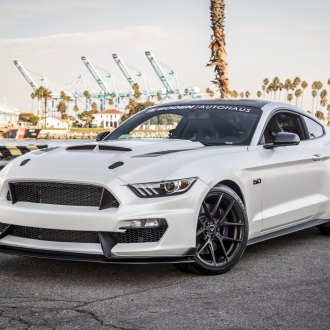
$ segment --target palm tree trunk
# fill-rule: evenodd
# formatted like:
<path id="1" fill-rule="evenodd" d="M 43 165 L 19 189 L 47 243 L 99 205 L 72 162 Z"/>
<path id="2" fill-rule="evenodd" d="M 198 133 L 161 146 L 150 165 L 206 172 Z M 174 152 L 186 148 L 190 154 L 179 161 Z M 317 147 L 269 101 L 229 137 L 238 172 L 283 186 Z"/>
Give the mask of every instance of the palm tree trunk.
<path id="1" fill-rule="evenodd" d="M 224 30 L 225 12 L 225 0 L 211 0 L 210 8 L 211 14 L 211 26 L 213 33 L 210 46 L 211 52 L 211 56 L 210 61 L 208 65 L 214 66 L 215 76 L 215 80 L 212 82 L 217 85 L 219 89 L 221 98 L 230 98 L 231 96 L 230 88 L 229 83 L 228 70 L 227 55 L 225 49 L 225 34 Z"/>
<path id="2" fill-rule="evenodd" d="M 47 125 L 47 116 L 46 118 L 47 114 L 47 102 L 48 104 L 47 99 L 45 96 L 44 103 L 44 125 L 46 129 Z"/>

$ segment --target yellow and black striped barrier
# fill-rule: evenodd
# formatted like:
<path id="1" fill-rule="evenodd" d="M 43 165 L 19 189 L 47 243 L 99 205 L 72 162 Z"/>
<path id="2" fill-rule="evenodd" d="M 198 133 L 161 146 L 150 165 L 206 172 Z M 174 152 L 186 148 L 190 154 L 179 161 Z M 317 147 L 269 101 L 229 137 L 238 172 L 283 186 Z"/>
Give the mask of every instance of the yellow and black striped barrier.
<path id="1" fill-rule="evenodd" d="M 0 146 L 0 170 L 5 166 L 7 162 L 8 162 L 14 158 L 35 150 L 43 149 L 49 147 L 46 145 L 27 145 L 25 146 Z"/>

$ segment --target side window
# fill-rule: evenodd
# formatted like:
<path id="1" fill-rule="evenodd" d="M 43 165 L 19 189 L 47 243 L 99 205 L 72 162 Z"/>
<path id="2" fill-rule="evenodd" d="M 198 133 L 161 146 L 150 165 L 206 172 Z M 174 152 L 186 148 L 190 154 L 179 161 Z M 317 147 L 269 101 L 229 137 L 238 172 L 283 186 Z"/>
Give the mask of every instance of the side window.
<path id="1" fill-rule="evenodd" d="M 292 113 L 284 112 L 278 112 L 271 118 L 266 127 L 261 141 L 261 144 L 273 143 L 278 132 L 288 132 L 297 134 L 301 140 L 305 140 L 304 132 L 301 121 L 300 116 Z"/>
<path id="2" fill-rule="evenodd" d="M 322 126 L 320 124 L 313 120 L 309 118 L 304 116 L 304 120 L 308 131 L 309 139 L 315 139 L 320 137 L 324 135 L 324 131 Z"/>

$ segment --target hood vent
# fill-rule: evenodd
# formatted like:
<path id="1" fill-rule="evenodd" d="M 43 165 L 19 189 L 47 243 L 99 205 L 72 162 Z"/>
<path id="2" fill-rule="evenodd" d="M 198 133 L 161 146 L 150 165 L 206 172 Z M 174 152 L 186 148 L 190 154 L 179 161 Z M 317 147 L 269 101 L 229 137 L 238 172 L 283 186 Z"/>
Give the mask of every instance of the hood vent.
<path id="1" fill-rule="evenodd" d="M 97 146 L 100 151 L 117 151 L 128 152 L 133 150 L 129 148 L 128 148 L 107 145 L 99 145 L 93 144 L 95 145 L 85 145 L 71 146 L 66 148 L 67 151 L 81 151 L 86 150 L 91 151 L 95 149 Z"/>
<path id="2" fill-rule="evenodd" d="M 21 162 L 20 166 L 23 166 L 27 164 L 31 159 L 25 159 L 25 160 Z"/>
<path id="3" fill-rule="evenodd" d="M 96 147 L 96 145 L 79 145 L 77 146 L 71 146 L 66 148 L 66 150 L 70 151 L 75 150 L 94 150 Z"/>
<path id="4" fill-rule="evenodd" d="M 110 169 L 114 169 L 123 165 L 124 165 L 124 163 L 120 161 L 118 162 L 116 162 L 108 167 Z"/>
<path id="5" fill-rule="evenodd" d="M 106 151 L 120 151 L 127 152 L 132 151 L 132 149 L 123 147 L 112 146 L 108 145 L 99 145 L 99 150 Z"/>

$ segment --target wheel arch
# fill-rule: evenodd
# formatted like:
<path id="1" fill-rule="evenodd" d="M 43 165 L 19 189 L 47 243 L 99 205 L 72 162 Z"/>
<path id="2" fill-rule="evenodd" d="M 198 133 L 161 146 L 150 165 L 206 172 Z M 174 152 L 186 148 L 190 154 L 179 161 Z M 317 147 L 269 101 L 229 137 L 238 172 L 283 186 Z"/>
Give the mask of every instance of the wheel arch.
<path id="1" fill-rule="evenodd" d="M 240 198 L 245 206 L 246 206 L 245 199 L 241 189 L 239 185 L 235 182 L 231 180 L 223 180 L 216 184 L 216 186 L 222 184 L 232 189 Z"/>

